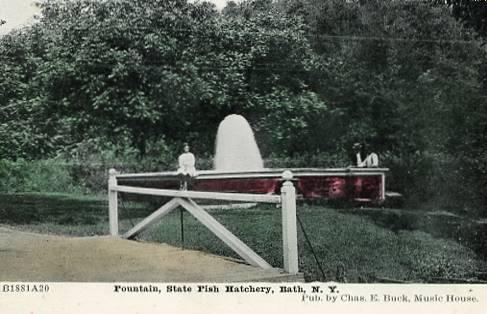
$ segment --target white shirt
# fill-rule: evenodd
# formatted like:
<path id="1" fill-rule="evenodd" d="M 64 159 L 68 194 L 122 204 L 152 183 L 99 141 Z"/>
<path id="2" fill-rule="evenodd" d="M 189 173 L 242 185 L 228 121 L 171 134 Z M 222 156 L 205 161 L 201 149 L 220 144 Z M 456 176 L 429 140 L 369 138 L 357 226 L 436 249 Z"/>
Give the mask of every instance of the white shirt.
<path id="1" fill-rule="evenodd" d="M 178 174 L 190 175 L 191 176 L 196 176 L 195 162 L 195 158 L 193 154 L 189 152 L 180 155 L 178 159 L 179 167 L 177 171 Z"/>
<path id="2" fill-rule="evenodd" d="M 370 154 L 362 161 L 360 153 L 357 153 L 356 158 L 357 156 L 357 167 L 378 167 L 379 165 L 378 155 L 376 153 L 372 153 Z"/>

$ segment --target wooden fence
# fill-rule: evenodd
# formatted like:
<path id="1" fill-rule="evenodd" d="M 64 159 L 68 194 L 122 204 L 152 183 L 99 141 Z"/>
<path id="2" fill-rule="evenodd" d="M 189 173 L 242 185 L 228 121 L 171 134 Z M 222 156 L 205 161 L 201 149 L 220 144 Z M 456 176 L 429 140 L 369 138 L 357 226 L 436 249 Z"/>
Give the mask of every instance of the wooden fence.
<path id="1" fill-rule="evenodd" d="M 162 218 L 177 207 L 182 207 L 191 214 L 240 256 L 251 265 L 260 267 L 264 269 L 274 268 L 237 237 L 222 225 L 199 205 L 193 199 L 206 199 L 239 202 L 270 203 L 281 204 L 282 225 L 283 261 L 285 271 L 290 274 L 298 274 L 297 230 L 296 219 L 296 191 L 292 181 L 292 172 L 284 171 L 282 175 L 284 182 L 281 189 L 281 195 L 271 195 L 240 193 L 232 193 L 210 192 L 147 188 L 131 186 L 117 185 L 117 173 L 116 169 L 110 169 L 108 185 L 109 203 L 109 217 L 110 235 L 129 239 L 134 237 L 139 233 Z M 172 197 L 172 199 L 144 219 L 123 235 L 119 235 L 118 218 L 118 192 Z"/>

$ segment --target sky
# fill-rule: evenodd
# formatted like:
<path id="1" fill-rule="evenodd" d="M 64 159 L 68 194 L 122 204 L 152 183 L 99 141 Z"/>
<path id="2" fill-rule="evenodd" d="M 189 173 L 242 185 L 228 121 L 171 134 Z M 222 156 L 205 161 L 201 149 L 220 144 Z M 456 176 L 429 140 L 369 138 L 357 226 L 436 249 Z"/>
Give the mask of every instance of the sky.
<path id="1" fill-rule="evenodd" d="M 4 34 L 12 29 L 33 22 L 33 17 L 38 11 L 34 4 L 35 0 L 0 0 L 0 19 L 5 20 L 7 23 L 1 26 L 0 27 L 0 34 Z M 207 0 L 207 1 L 215 3 L 218 9 L 222 9 L 226 4 L 227 0 Z"/>
<path id="2" fill-rule="evenodd" d="M 34 0 L 0 0 L 0 19 L 5 20 L 7 23 L 1 26 L 0 27 L 0 34 L 3 34 L 14 28 L 24 24 L 28 23 L 33 20 L 33 16 L 39 11 L 34 5 Z"/>

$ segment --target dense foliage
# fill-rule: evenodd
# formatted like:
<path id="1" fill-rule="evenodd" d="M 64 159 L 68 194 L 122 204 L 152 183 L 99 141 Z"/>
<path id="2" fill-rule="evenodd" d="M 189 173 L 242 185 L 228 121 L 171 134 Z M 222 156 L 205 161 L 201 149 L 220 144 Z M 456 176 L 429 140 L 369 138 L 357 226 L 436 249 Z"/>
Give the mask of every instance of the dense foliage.
<path id="1" fill-rule="evenodd" d="M 42 14 L 38 23 L 0 38 L 0 159 L 42 159 L 61 156 L 68 160 L 79 159 L 80 150 L 91 145 L 95 151 L 113 151 L 113 158 L 135 152 L 136 158 L 153 158 L 159 154 L 174 154 L 182 141 L 191 141 L 198 156 L 211 157 L 218 123 L 229 113 L 241 113 L 250 121 L 264 155 L 274 160 L 284 157 L 298 158 L 328 155 L 320 160 L 341 160 L 341 166 L 348 166 L 347 151 L 353 142 L 361 141 L 380 154 L 383 165 L 391 168 L 390 186 L 404 193 L 411 202 L 422 205 L 470 210 L 485 215 L 487 173 L 487 56 L 483 37 L 486 24 L 482 17 L 469 20 L 459 1 L 301 0 L 266 0 L 231 2 L 219 13 L 212 4 L 182 0 L 50 0 L 42 3 Z"/>
<path id="2" fill-rule="evenodd" d="M 451 7 L 452 13 L 455 17 L 463 22 L 470 27 L 476 30 L 480 36 L 487 37 L 487 4 L 482 0 L 445 0 Z"/>

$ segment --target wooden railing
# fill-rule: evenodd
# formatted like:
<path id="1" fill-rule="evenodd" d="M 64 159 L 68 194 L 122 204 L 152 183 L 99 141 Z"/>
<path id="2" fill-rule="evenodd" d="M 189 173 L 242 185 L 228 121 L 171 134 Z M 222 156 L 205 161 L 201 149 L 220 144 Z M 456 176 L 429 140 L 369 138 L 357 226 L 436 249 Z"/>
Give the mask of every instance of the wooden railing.
<path id="1" fill-rule="evenodd" d="M 291 181 L 293 174 L 289 171 L 284 171 L 282 175 L 284 182 L 281 189 L 281 195 L 269 195 L 257 194 L 190 191 L 148 188 L 118 185 L 117 180 L 117 173 L 115 169 L 110 169 L 108 185 L 109 201 L 109 217 L 110 235 L 131 239 L 148 227 L 161 219 L 175 208 L 182 207 L 190 213 L 240 256 L 251 265 L 257 266 L 265 269 L 272 268 L 268 263 L 197 204 L 193 199 L 207 199 L 240 202 L 269 203 L 281 204 L 282 221 L 283 255 L 284 270 L 290 274 L 298 274 L 297 230 L 296 223 L 296 189 Z M 118 216 L 118 192 L 173 197 L 170 201 L 162 206 L 140 222 L 130 230 L 122 235 L 119 235 Z"/>

